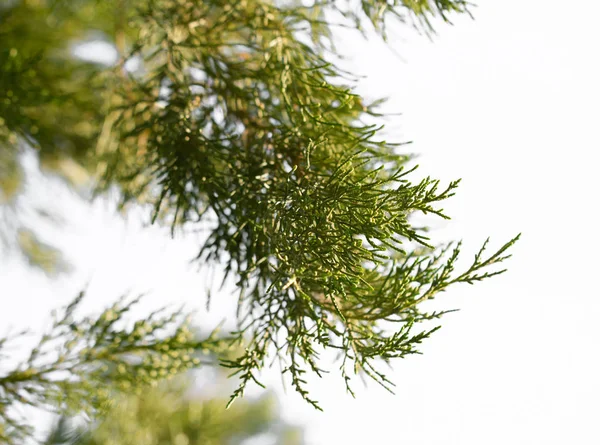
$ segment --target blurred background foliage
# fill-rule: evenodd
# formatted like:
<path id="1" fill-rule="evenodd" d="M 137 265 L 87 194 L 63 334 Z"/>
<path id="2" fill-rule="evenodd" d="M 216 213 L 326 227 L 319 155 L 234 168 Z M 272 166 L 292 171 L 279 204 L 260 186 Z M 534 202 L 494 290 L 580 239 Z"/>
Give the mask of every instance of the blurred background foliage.
<path id="1" fill-rule="evenodd" d="M 76 46 L 89 41 L 114 41 L 116 1 L 13 0 L 0 2 L 0 227 L 1 247 L 6 252 L 21 252 L 29 263 L 51 274 L 66 270 L 58 248 L 41 239 L 28 213 L 33 209 L 37 215 L 50 216 L 53 202 L 37 203 L 31 198 L 37 191 L 28 189 L 27 184 L 32 174 L 42 174 L 60 178 L 80 192 L 95 172 L 94 150 L 105 114 L 103 104 L 104 76 L 107 66 L 77 56 Z M 23 165 L 22 158 L 32 150 L 37 160 L 36 168 L 27 170 Z M 51 218 L 46 218 L 45 223 L 58 224 Z"/>
<path id="2" fill-rule="evenodd" d="M 304 443 L 302 430 L 285 422 L 278 413 L 279 407 L 274 397 L 269 394 L 256 398 L 246 398 L 229 409 L 225 409 L 228 393 L 224 389 L 229 387 L 221 376 L 212 376 L 211 396 L 202 390 L 194 389 L 190 377 L 181 378 L 145 392 L 140 396 L 124 398 L 115 401 L 113 407 L 101 421 L 93 424 L 85 424 L 79 419 L 59 418 L 43 443 L 47 445 L 241 445 L 255 443 L 270 445 L 300 445 Z"/>

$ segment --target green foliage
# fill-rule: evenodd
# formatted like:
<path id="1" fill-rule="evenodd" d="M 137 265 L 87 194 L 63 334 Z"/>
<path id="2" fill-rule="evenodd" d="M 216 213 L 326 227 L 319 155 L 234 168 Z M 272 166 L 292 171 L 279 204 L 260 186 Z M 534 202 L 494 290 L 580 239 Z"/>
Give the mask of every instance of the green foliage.
<path id="1" fill-rule="evenodd" d="M 161 380 L 168 379 L 181 372 L 200 365 L 199 355 L 218 352 L 224 349 L 224 340 L 217 339 L 214 333 L 202 340 L 196 339 L 183 312 L 159 310 L 133 323 L 126 321 L 125 316 L 140 300 L 123 298 L 97 316 L 80 317 L 76 313 L 84 294 L 82 293 L 63 309 L 53 314 L 51 327 L 41 338 L 25 360 L 10 369 L 4 369 L 0 381 L 0 439 L 4 443 L 18 443 L 33 432 L 29 419 L 16 415 L 25 406 L 42 408 L 61 413 L 74 413 L 84 412 L 90 415 L 105 412 L 114 402 L 116 396 L 125 394 L 140 394 L 143 388 L 154 386 Z M 6 349 L 8 341 L 21 337 L 25 333 L 20 333 L 11 339 L 5 338 L 0 341 L 0 352 Z"/>
<path id="2" fill-rule="evenodd" d="M 0 153 L 0 203 L 5 204 L 11 200 L 19 191 L 23 180 L 23 172 L 19 162 L 18 163 L 17 151 L 13 148 L 4 148 Z M 4 138 L 8 139 L 10 136 L 7 131 L 6 134 L 0 134 L 0 138 Z M 2 128 L 3 121 L 0 121 L 0 128 Z"/>
<path id="3" fill-rule="evenodd" d="M 48 274 L 53 275 L 68 268 L 62 259 L 59 251 L 51 246 L 39 240 L 31 230 L 19 229 L 17 239 L 19 246 L 31 265 L 40 267 Z"/>
<path id="4" fill-rule="evenodd" d="M 364 373 L 389 389 L 392 385 L 377 364 L 416 353 L 418 344 L 435 330 L 417 330 L 418 323 L 438 318 L 446 312 L 426 312 L 421 305 L 454 284 L 479 281 L 505 271 L 491 268 L 509 257 L 506 253 L 518 237 L 504 244 L 497 252 L 484 256 L 486 243 L 465 272 L 454 272 L 461 243 L 438 247 L 428 239 L 426 229 L 414 227 L 409 218 L 416 212 L 448 218 L 439 204 L 454 194 L 458 180 L 444 187 L 434 179 L 410 180 L 415 174 L 400 144 L 380 140 L 382 127 L 365 123 L 379 117 L 381 100 L 370 101 L 353 93 L 355 79 L 335 65 L 333 22 L 362 31 L 367 23 L 384 37 L 386 23 L 411 21 L 420 28 L 430 32 L 432 16 L 448 20 L 450 13 L 469 13 L 463 0 L 316 1 L 309 5 L 295 1 L 149 0 L 76 1 L 20 0 L 0 8 L 0 82 L 0 148 L 7 151 L 5 165 L 17 159 L 14 154 L 25 143 L 36 147 L 43 165 L 63 175 L 75 164 L 93 176 L 97 194 L 118 186 L 124 207 L 135 205 L 149 207 L 153 222 L 177 227 L 202 224 L 209 230 L 205 243 L 198 248 L 198 263 L 219 262 L 239 286 L 238 328 L 229 338 L 230 344 L 247 344 L 243 353 L 222 361 L 241 381 L 230 402 L 242 395 L 248 382 L 258 382 L 260 370 L 276 358 L 298 392 L 318 409 L 304 384 L 307 371 L 320 375 L 327 367 L 319 353 L 337 352 L 348 391 L 352 375 Z M 114 47 L 119 60 L 112 66 L 83 61 L 68 51 L 72 44 L 87 40 L 93 30 Z M 95 391 L 94 372 L 88 373 L 89 363 L 78 354 L 70 373 L 86 368 L 77 383 L 74 400 L 58 400 L 59 406 L 98 407 L 85 395 Z M 18 194 L 19 174 L 0 176 L 4 196 Z M 93 322 L 85 322 L 80 338 L 94 337 Z M 50 404 L 47 394 L 28 403 Z M 107 355 L 119 369 L 119 353 Z M 92 342 L 87 354 L 101 347 Z"/>
<path id="5" fill-rule="evenodd" d="M 98 2 L 24 1 L 1 2 L 0 9 L 0 206 L 0 228 L 2 241 L 5 248 L 20 247 L 29 262 L 50 273 L 61 270 L 60 257 L 54 248 L 40 241 L 31 226 L 23 221 L 21 200 L 27 178 L 18 160 L 27 145 L 36 149 L 41 165 L 45 170 L 59 174 L 74 185 L 80 185 L 88 176 L 86 169 L 95 170 L 95 163 L 90 156 L 95 150 L 96 140 L 104 118 L 102 95 L 103 80 L 99 66 L 83 62 L 73 57 L 70 48 L 74 41 L 86 38 L 89 31 L 102 29 L 103 16 Z M 68 3 L 79 3 L 81 7 L 67 7 Z M 49 255 L 57 261 L 53 265 Z"/>
<path id="6" fill-rule="evenodd" d="M 226 400 L 216 397 L 207 399 L 201 395 L 190 394 L 189 384 L 157 387 L 138 396 L 121 398 L 99 423 L 88 428 L 76 427 L 64 417 L 59 419 L 44 445 L 165 445 L 169 444 L 204 445 L 235 445 L 263 434 L 268 434 L 275 439 L 275 443 L 283 445 L 302 444 L 301 431 L 282 422 L 277 415 L 277 406 L 272 398 L 264 396 L 256 400 L 245 400 L 229 410 L 224 409 Z"/>

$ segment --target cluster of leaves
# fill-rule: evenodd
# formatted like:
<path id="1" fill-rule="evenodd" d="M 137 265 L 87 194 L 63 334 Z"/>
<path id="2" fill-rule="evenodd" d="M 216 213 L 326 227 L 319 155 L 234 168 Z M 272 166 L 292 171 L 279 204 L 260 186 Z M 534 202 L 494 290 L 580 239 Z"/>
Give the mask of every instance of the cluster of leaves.
<path id="1" fill-rule="evenodd" d="M 268 395 L 257 399 L 245 400 L 228 410 L 225 409 L 225 400 L 218 396 L 209 398 L 201 394 L 191 394 L 188 382 L 177 382 L 177 384 L 163 385 L 145 392 L 140 396 L 121 398 L 100 422 L 84 427 L 79 426 L 65 417 L 60 418 L 51 433 L 45 441 L 45 445 L 165 445 L 169 444 L 208 445 L 232 445 L 241 444 L 266 435 L 275 443 L 283 445 L 298 445 L 303 443 L 301 430 L 295 428 L 281 420 L 274 399 Z"/>
<path id="2" fill-rule="evenodd" d="M 158 310 L 133 323 L 127 323 L 124 316 L 139 302 L 139 298 L 133 299 L 123 298 L 97 316 L 78 317 L 76 313 L 83 297 L 83 292 L 63 309 L 53 314 L 52 325 L 26 359 L 12 368 L 3 370 L 0 376 L 0 441 L 11 444 L 18 443 L 33 433 L 31 422 L 21 413 L 24 407 L 43 408 L 60 413 L 85 413 L 92 415 L 106 411 L 112 404 L 116 395 L 141 394 L 143 388 L 155 386 L 158 382 L 200 365 L 200 356 L 221 351 L 225 348 L 224 341 L 217 338 L 215 332 L 205 339 L 198 340 L 189 325 L 189 318 L 181 311 Z M 4 338 L 0 343 L 0 351 L 6 348 L 10 338 Z M 19 333 L 11 339 L 22 337 L 26 333 Z"/>
<path id="3" fill-rule="evenodd" d="M 174 227 L 200 223 L 209 225 L 209 234 L 196 259 L 202 264 L 219 261 L 239 285 L 239 327 L 231 341 L 247 340 L 245 353 L 222 362 L 240 376 L 241 384 L 230 400 L 237 398 L 273 356 L 279 357 L 283 372 L 290 375 L 293 386 L 316 408 L 319 404 L 308 395 L 304 375 L 308 370 L 320 374 L 326 369 L 318 355 L 324 351 L 340 353 L 342 375 L 348 388 L 352 374 L 365 373 L 389 389 L 391 382 L 376 368 L 377 362 L 410 355 L 431 330 L 412 332 L 416 323 L 437 318 L 444 312 L 425 312 L 421 304 L 458 282 L 472 283 L 504 272 L 488 268 L 505 260 L 515 238 L 487 257 L 483 247 L 465 272 L 454 273 L 461 244 L 437 248 L 429 242 L 425 230 L 414 227 L 408 219 L 415 211 L 447 218 L 438 204 L 453 195 L 457 180 L 446 187 L 429 178 L 410 183 L 409 157 L 399 151 L 401 146 L 378 139 L 382 128 L 365 122 L 378 115 L 379 100 L 370 103 L 352 92 L 355 79 L 335 65 L 333 22 L 361 30 L 366 22 L 383 35 L 389 18 L 428 26 L 431 17 L 466 12 L 468 4 L 461 0 L 384 0 L 289 2 L 262 0 L 131 0 L 19 1 L 0 9 L 0 26 L 6 82 L 13 94 L 0 104 L 0 135 L 13 134 L 0 143 L 14 146 L 17 137 L 38 147 L 41 155 L 71 157 L 97 176 L 99 193 L 118 184 L 125 204 L 150 205 L 153 220 Z M 109 353 L 108 369 L 89 367 L 78 349 L 76 363 L 85 363 L 73 401 L 61 400 L 52 386 L 24 397 L 36 405 L 58 400 L 59 405 L 98 406 L 94 378 L 108 372 L 118 387 L 119 364 L 125 366 L 128 375 L 157 365 L 152 360 L 130 364 Z M 101 30 L 118 52 L 119 62 L 110 68 L 84 62 L 67 55 L 68 44 L 85 38 L 87 29 Z M 90 320 L 78 333 L 91 360 L 103 351 Z"/>
<path id="4" fill-rule="evenodd" d="M 4 248 L 20 248 L 28 261 L 49 273 L 61 269 L 51 260 L 60 258 L 58 252 L 39 238 L 27 211 L 32 205 L 26 194 L 27 173 L 21 164 L 23 154 L 29 146 L 35 148 L 41 165 L 45 171 L 56 173 L 74 185 L 80 184 L 96 166 L 92 156 L 104 117 L 102 93 L 103 89 L 102 67 L 73 58 L 71 47 L 74 42 L 87 39 L 91 30 L 109 29 L 112 22 L 98 2 L 28 1 L 20 0 L 0 3 L 0 237 Z M 37 206 L 40 212 L 51 213 L 51 206 Z"/>
<path id="5" fill-rule="evenodd" d="M 0 86 L 0 144 L 14 150 L 26 143 L 37 148 L 42 165 L 59 173 L 65 162 L 74 161 L 91 168 L 91 158 L 104 117 L 102 86 L 105 79 L 101 75 L 104 67 L 73 58 L 72 47 L 75 42 L 89 40 L 91 31 L 102 32 L 114 26 L 113 19 L 110 15 L 114 10 L 92 1 L 33 1 L 19 0 L 0 7 Z"/>

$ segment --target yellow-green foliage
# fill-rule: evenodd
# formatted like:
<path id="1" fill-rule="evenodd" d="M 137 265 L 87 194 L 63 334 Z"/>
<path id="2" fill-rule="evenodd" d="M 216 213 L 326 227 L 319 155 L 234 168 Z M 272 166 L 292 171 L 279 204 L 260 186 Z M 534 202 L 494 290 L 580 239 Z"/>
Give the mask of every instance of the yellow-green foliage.
<path id="1" fill-rule="evenodd" d="M 238 444 L 260 434 L 268 434 L 274 437 L 278 445 L 296 445 L 302 442 L 301 430 L 292 427 L 279 420 L 278 408 L 273 398 L 268 396 L 243 401 L 230 409 L 225 409 L 226 399 L 217 397 L 208 399 L 199 394 L 195 394 L 187 384 L 178 383 L 159 387 L 145 392 L 139 396 L 120 397 L 100 422 L 84 430 L 68 427 L 63 420 L 57 424 L 48 441 L 48 445 L 64 443 L 57 438 L 71 438 L 63 441 L 71 445 L 223 445 Z"/>

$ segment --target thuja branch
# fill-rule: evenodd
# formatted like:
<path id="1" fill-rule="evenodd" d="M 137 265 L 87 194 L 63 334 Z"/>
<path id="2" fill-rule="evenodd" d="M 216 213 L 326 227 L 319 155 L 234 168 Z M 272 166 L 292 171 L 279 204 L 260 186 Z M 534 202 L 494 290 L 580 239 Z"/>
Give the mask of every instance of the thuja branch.
<path id="1" fill-rule="evenodd" d="M 417 352 L 417 345 L 434 331 L 414 332 L 419 322 L 436 319 L 446 312 L 425 312 L 421 304 L 460 282 L 472 283 L 503 273 L 494 267 L 505 260 L 515 238 L 488 257 L 482 248 L 465 272 L 455 272 L 461 244 L 437 248 L 425 228 L 413 226 L 410 216 L 417 212 L 448 219 L 440 204 L 454 194 L 458 180 L 442 188 L 438 180 L 418 177 L 408 163 L 412 157 L 400 152 L 403 144 L 381 140 L 382 126 L 367 123 L 381 116 L 380 101 L 355 94 L 356 78 L 338 67 L 331 18 L 360 31 L 369 22 L 381 36 L 394 19 L 428 29 L 434 15 L 447 20 L 452 12 L 467 13 L 468 3 L 461 0 L 319 0 L 307 5 L 294 1 L 107 0 L 83 12 L 67 1 L 17 2 L 1 11 L 0 35 L 14 47 L 0 53 L 11 97 L 0 102 L 0 132 L 29 138 L 43 153 L 74 156 L 99 175 L 97 193 L 119 186 L 123 205 L 149 205 L 152 222 L 178 227 L 202 224 L 209 232 L 196 257 L 201 264 L 220 262 L 239 287 L 238 330 L 231 335 L 235 341 L 247 340 L 245 353 L 224 362 L 242 381 L 233 398 L 243 394 L 246 383 L 259 381 L 259 371 L 277 358 L 294 388 L 313 405 L 318 406 L 306 389 L 307 373 L 321 374 L 328 366 L 319 354 L 329 350 L 340 353 L 342 379 L 348 384 L 355 373 L 364 373 L 389 388 L 391 384 L 376 364 Z M 34 404 L 82 405 L 85 409 L 103 406 L 101 379 L 110 378 L 114 390 L 130 390 L 126 375 L 171 374 L 158 365 L 156 348 L 184 348 L 179 344 L 139 343 L 154 333 L 141 324 L 136 334 L 116 327 L 121 305 L 101 317 L 73 323 L 56 320 L 57 337 L 50 334 L 41 344 L 62 343 L 56 356 L 40 354 L 3 377 L 4 399 Z M 104 69 L 66 57 L 58 59 L 75 37 L 87 35 L 90 28 L 115 36 L 120 62 Z M 36 58 L 22 45 L 21 30 L 29 30 L 43 49 Z M 52 13 L 67 34 L 57 33 L 46 16 Z M 61 398 L 63 384 L 75 400 Z M 183 366 L 188 361 L 172 357 L 173 366 Z M 139 68 L 124 69 L 133 59 Z M 61 372 L 74 378 L 58 378 Z"/>
<path id="2" fill-rule="evenodd" d="M 26 437 L 32 430 L 29 420 L 18 416 L 19 406 L 25 405 L 57 412 L 74 414 L 82 411 L 94 415 L 105 411 L 118 394 L 140 394 L 144 386 L 154 386 L 162 379 L 169 378 L 186 370 L 200 366 L 202 355 L 222 351 L 227 347 L 224 339 L 217 339 L 215 333 L 202 340 L 197 339 L 189 324 L 189 315 L 180 310 L 172 311 L 162 309 L 132 323 L 124 318 L 139 302 L 139 298 L 131 299 L 123 298 L 97 316 L 81 317 L 76 313 L 85 294 L 81 293 L 69 305 L 53 314 L 52 326 L 41 338 L 25 360 L 12 369 L 4 370 L 0 376 L 0 426 L 4 425 L 3 443 L 19 443 L 12 441 Z M 0 346 L 5 347 L 8 339 L 2 339 Z"/>
<path id="3" fill-rule="evenodd" d="M 410 157 L 398 152 L 399 145 L 378 139 L 382 127 L 363 123 L 366 117 L 380 116 L 375 101 L 370 105 L 353 92 L 354 82 L 331 61 L 326 43 L 331 36 L 324 14 L 334 8 L 345 17 L 358 20 L 342 2 L 319 2 L 310 7 L 255 0 L 227 3 L 211 0 L 200 3 L 155 1 L 139 9 L 131 23 L 140 33 L 131 46 L 146 68 L 125 80 L 111 106 L 116 117 L 111 136 L 113 150 L 104 151 L 106 185 L 122 184 L 125 199 L 152 204 L 154 221 L 176 225 L 202 223 L 210 225 L 210 232 L 197 257 L 199 262 L 222 261 L 228 276 L 235 276 L 239 289 L 239 329 L 233 335 L 249 341 L 245 354 L 223 362 L 240 377 L 241 385 L 232 398 L 242 396 L 246 383 L 258 381 L 258 372 L 276 356 L 295 387 L 311 404 L 318 406 L 305 389 L 306 372 L 322 373 L 324 367 L 318 351 L 332 349 L 343 352 L 343 376 L 347 383 L 352 373 L 363 372 L 388 387 L 387 377 L 375 369 L 376 362 L 416 353 L 416 346 L 433 331 L 411 334 L 412 325 L 444 314 L 421 312 L 420 305 L 456 283 L 477 281 L 502 273 L 486 269 L 508 258 L 503 254 L 517 239 L 513 239 L 486 260 L 479 254 L 470 269 L 461 274 L 453 273 L 461 245 L 435 250 L 424 229 L 413 227 L 408 217 L 417 212 L 448 218 L 439 205 L 454 194 L 458 180 L 441 189 L 439 181 L 427 178 L 410 183 L 415 170 L 406 168 Z M 458 1 L 388 2 L 362 1 L 364 16 L 381 29 L 388 14 L 401 19 L 411 15 L 425 19 L 432 14 L 466 10 L 466 3 Z M 391 321 L 403 325 L 392 333 L 382 326 Z M 305 37 L 312 37 L 313 45 L 307 45 Z"/>

